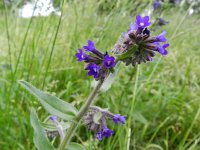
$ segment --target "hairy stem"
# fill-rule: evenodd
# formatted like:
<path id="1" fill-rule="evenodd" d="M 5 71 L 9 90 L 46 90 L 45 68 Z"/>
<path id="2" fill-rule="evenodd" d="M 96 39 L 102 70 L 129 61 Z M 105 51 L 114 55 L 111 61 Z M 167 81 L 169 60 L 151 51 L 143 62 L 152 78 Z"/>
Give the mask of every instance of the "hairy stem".
<path id="1" fill-rule="evenodd" d="M 59 148 L 59 150 L 64 150 L 66 146 L 70 141 L 75 132 L 80 121 L 87 111 L 94 100 L 94 99 L 102 85 L 104 81 L 105 80 L 100 80 L 89 96 L 85 103 L 80 109 L 76 117 L 75 118 L 75 122 L 72 122 L 69 129 L 68 129 L 64 138 Z"/>

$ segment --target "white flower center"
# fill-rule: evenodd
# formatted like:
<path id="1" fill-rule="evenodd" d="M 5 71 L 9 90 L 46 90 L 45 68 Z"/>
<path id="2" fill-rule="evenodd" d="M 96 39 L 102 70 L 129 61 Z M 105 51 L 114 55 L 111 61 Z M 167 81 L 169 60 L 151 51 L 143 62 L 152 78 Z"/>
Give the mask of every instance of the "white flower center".
<path id="1" fill-rule="evenodd" d="M 141 21 L 140 26 L 144 26 L 144 23 L 142 22 Z"/>
<path id="2" fill-rule="evenodd" d="M 94 68 L 94 72 L 97 72 L 97 70 L 98 69 Z"/>

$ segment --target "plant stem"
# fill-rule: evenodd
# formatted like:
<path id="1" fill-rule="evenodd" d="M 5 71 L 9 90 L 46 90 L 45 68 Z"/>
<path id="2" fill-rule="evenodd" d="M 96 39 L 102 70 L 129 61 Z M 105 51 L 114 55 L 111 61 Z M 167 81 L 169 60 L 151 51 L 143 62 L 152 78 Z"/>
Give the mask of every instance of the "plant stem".
<path id="1" fill-rule="evenodd" d="M 99 80 L 98 84 L 96 86 L 91 93 L 85 103 L 80 109 L 76 117 L 75 118 L 75 122 L 72 122 L 69 129 L 68 129 L 64 138 L 59 148 L 59 150 L 64 150 L 66 146 L 70 141 L 75 132 L 78 125 L 81 119 L 85 114 L 94 100 L 94 99 L 102 85 L 104 81 L 105 80 Z"/>

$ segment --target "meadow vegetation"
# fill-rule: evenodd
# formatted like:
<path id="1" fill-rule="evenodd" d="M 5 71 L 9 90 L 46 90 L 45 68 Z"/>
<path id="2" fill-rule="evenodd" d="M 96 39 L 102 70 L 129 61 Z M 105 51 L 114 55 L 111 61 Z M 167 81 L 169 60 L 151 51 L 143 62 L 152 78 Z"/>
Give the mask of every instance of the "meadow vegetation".
<path id="1" fill-rule="evenodd" d="M 25 91 L 18 85 L 17 81 L 22 79 L 28 81 L 38 88 L 49 92 L 73 104 L 78 108 L 84 102 L 91 90 L 91 86 L 92 78 L 88 77 L 83 64 L 77 62 L 74 56 L 77 50 L 80 46 L 85 45 L 88 39 L 94 40 L 99 49 L 105 52 L 106 50 L 111 51 L 120 34 L 128 30 L 130 22 L 133 22 L 137 13 L 142 14 L 143 8 L 135 10 L 134 3 L 128 3 L 128 1 L 118 1 L 117 5 L 107 11 L 101 11 L 100 3 L 90 0 L 88 1 L 66 2 L 62 8 L 63 16 L 36 17 L 29 19 L 18 18 L 15 14 L 11 13 L 7 8 L 0 11 L 0 108 L 0 149 L 5 150 L 15 149 L 16 150 L 25 150 L 34 149 L 33 138 L 33 131 L 30 125 L 30 108 L 33 107 L 38 111 L 40 120 L 45 119 L 48 115 L 35 98 Z M 130 150 L 134 149 L 138 150 L 142 149 L 153 150 L 200 150 L 200 144 L 200 49 L 200 32 L 199 28 L 200 20 L 199 15 L 195 15 L 189 16 L 187 10 L 183 10 L 177 7 L 173 7 L 165 10 L 158 14 L 156 12 L 151 15 L 151 20 L 155 20 L 158 16 L 170 21 L 167 25 L 154 32 L 153 34 L 158 34 L 163 30 L 167 31 L 167 37 L 170 44 L 168 50 L 169 54 L 165 57 L 158 55 L 150 62 L 133 67 L 126 67 L 121 64 L 111 88 L 107 91 L 99 95 L 97 99 L 97 104 L 102 107 L 111 109 L 114 112 L 128 116 L 125 126 L 118 128 L 111 124 L 110 125 L 115 131 L 115 136 L 100 142 L 93 139 L 93 135 L 83 126 L 78 129 L 76 135 L 72 140 L 83 144 L 89 150 Z"/>

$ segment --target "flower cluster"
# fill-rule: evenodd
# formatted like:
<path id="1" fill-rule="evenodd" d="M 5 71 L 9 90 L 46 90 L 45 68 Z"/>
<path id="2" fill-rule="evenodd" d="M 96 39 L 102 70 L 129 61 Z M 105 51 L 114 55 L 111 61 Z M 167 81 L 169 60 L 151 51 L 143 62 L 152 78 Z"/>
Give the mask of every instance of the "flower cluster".
<path id="1" fill-rule="evenodd" d="M 119 124 L 117 123 L 125 124 L 125 121 L 126 117 L 122 116 L 119 114 L 114 114 L 106 110 L 104 110 L 98 107 L 94 106 L 90 108 L 90 109 L 84 117 L 84 122 L 88 129 L 96 133 L 96 139 L 101 140 L 106 137 L 108 138 L 109 137 L 114 134 L 114 132 L 108 128 L 107 124 L 107 120 L 109 119 L 113 121 L 117 126 Z"/>
<path id="2" fill-rule="evenodd" d="M 115 65 L 115 57 L 111 56 L 109 56 L 107 52 L 104 54 L 100 52 L 100 51 L 96 49 L 94 42 L 90 40 L 88 40 L 88 45 L 84 46 L 83 47 L 84 50 L 80 49 L 78 49 L 79 52 L 75 55 L 77 59 L 77 61 L 83 61 L 88 64 L 87 65 L 85 69 L 86 70 L 88 70 L 88 75 L 91 76 L 95 76 L 93 77 L 97 80 L 106 78 L 106 77 L 109 73 L 109 71 L 112 71 Z M 84 53 L 86 52 L 90 53 L 88 54 Z"/>
<path id="3" fill-rule="evenodd" d="M 137 15 L 136 18 L 134 25 L 131 22 L 129 30 L 122 35 L 119 40 L 115 45 L 113 49 L 113 51 L 118 59 L 126 63 L 126 65 L 132 64 L 134 66 L 143 62 L 150 61 L 152 61 L 152 57 L 156 56 L 155 55 L 155 52 L 157 52 L 164 56 L 168 54 L 167 50 L 166 49 L 169 45 L 166 38 L 165 37 L 166 32 L 164 30 L 160 35 L 156 36 L 150 36 L 151 32 L 147 27 L 151 24 L 149 16 L 142 17 L 139 15 Z"/>
<path id="4" fill-rule="evenodd" d="M 154 10 L 159 9 L 157 8 L 161 7 L 161 5 L 165 2 L 162 0 L 154 0 L 153 6 Z M 179 0 L 169 0 L 169 3 L 175 4 L 177 6 L 179 4 Z"/>

